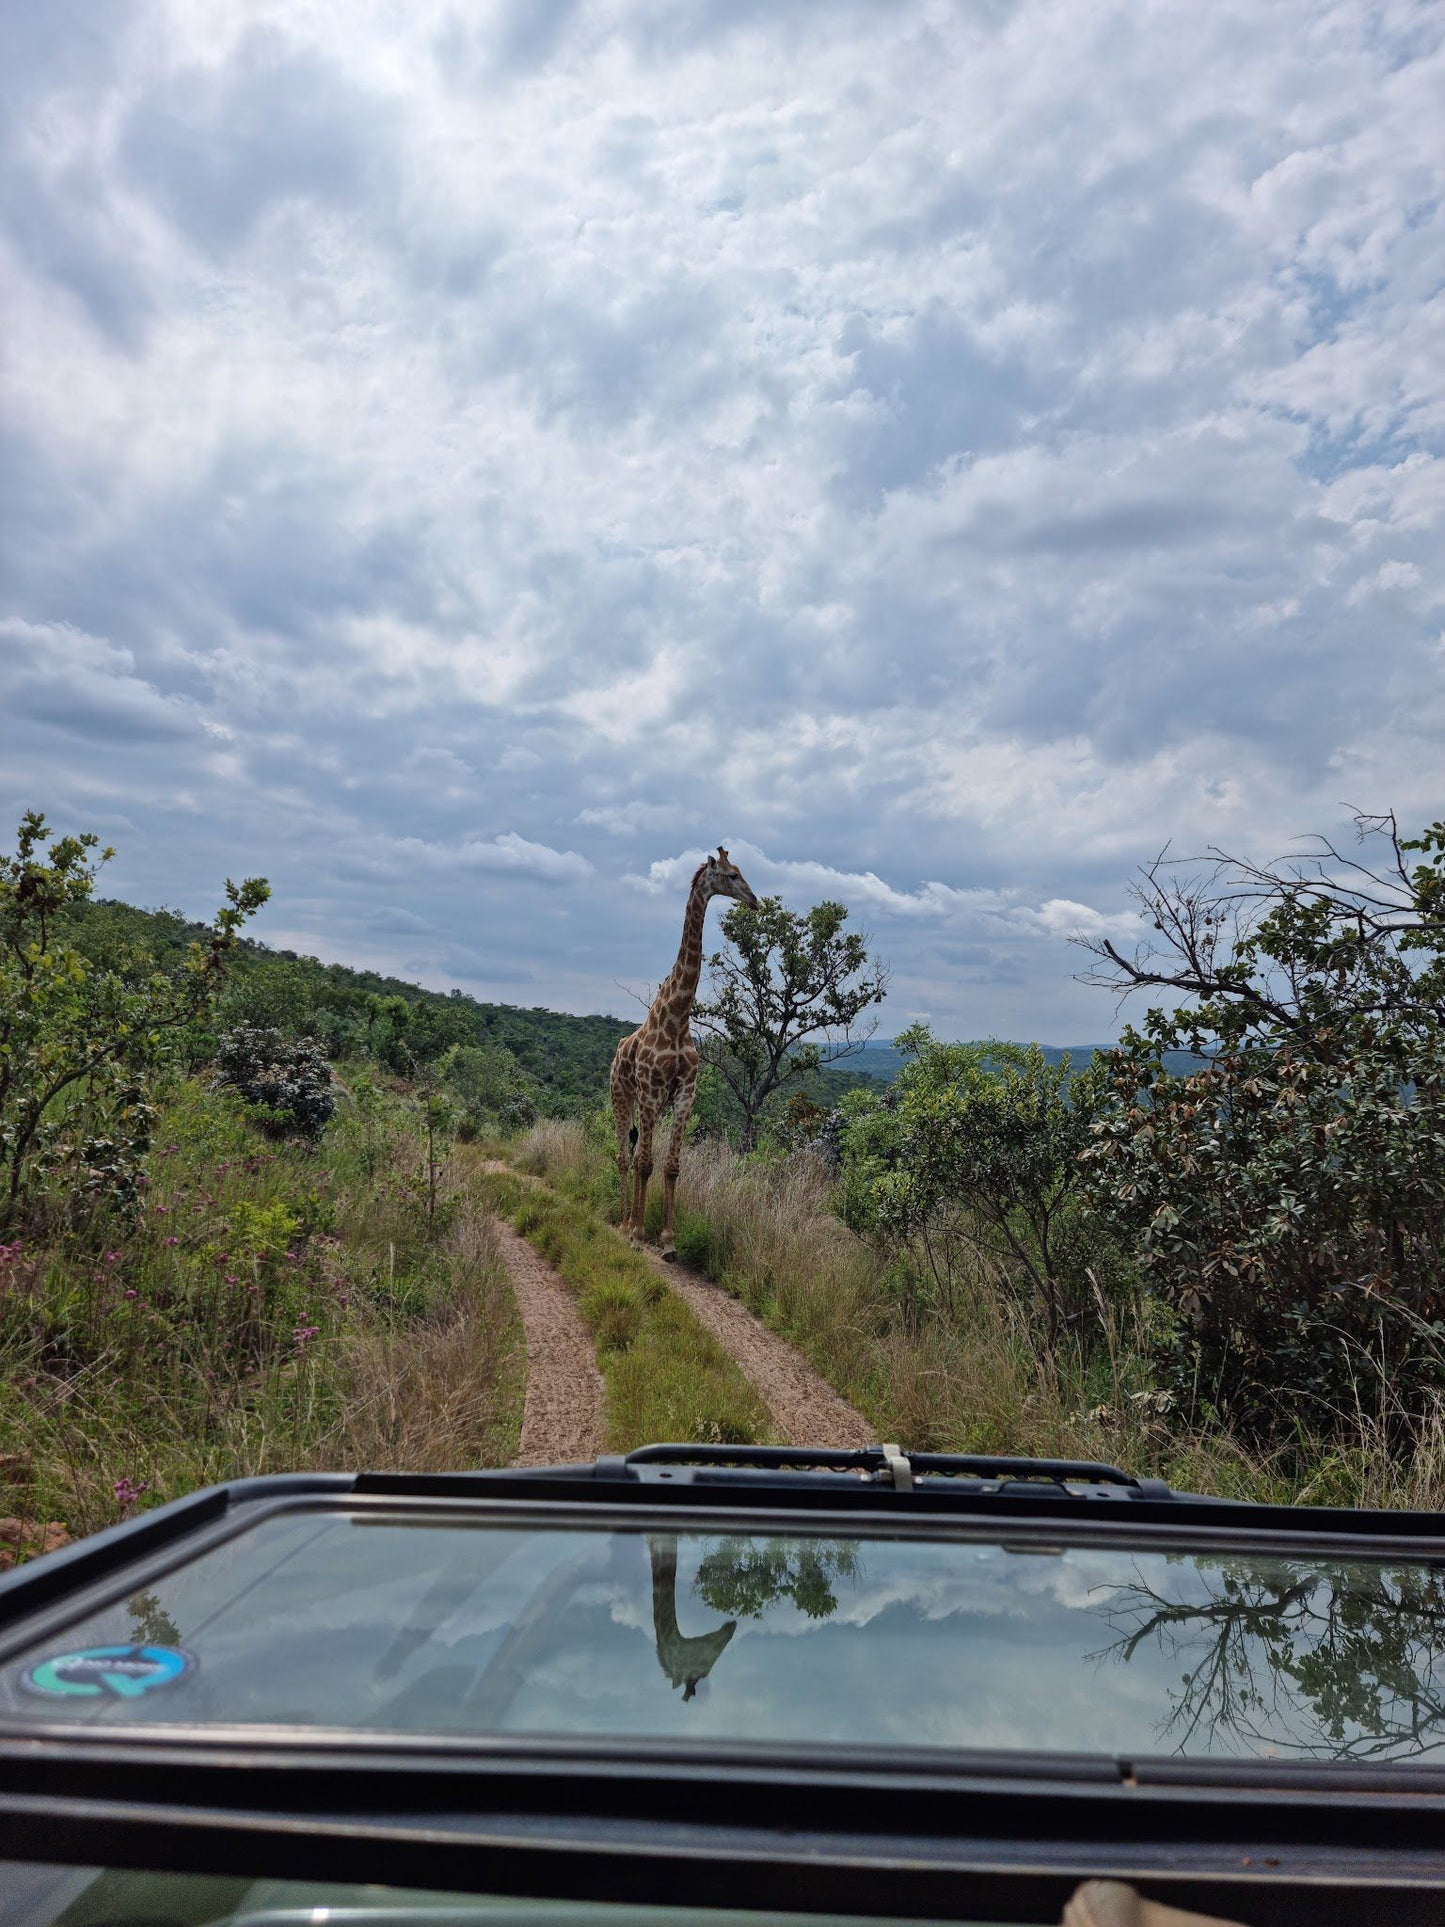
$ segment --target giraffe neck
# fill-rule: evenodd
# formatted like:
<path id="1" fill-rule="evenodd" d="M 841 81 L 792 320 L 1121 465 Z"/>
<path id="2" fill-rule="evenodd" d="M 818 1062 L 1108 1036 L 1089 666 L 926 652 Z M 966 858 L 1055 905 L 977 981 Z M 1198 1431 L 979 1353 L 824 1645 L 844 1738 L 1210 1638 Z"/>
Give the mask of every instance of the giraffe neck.
<path id="1" fill-rule="evenodd" d="M 686 1028 L 699 982 L 703 951 L 703 930 L 709 895 L 700 883 L 694 885 L 689 895 L 678 956 L 672 971 L 659 990 L 654 1006 L 660 1028 L 678 1033 Z"/>

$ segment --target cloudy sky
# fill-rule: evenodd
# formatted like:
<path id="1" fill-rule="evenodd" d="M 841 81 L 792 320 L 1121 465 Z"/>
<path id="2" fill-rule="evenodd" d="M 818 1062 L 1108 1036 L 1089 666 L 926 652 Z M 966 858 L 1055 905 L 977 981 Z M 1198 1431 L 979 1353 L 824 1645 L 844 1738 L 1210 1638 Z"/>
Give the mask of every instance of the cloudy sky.
<path id="1" fill-rule="evenodd" d="M 754 885 L 799 906 L 839 896 L 895 967 L 885 1031 L 927 1014 L 943 1033 L 1092 1041 L 1114 1033 L 1112 1001 L 1075 983 L 1071 932 L 1120 926 L 1130 869 L 1166 841 L 1269 854 L 1365 805 L 1418 821 L 1445 811 L 1445 376 L 1445 14 L 1436 1 L 1198 0 L 516 0 L 512 3 L 0 0 L 0 297 L 4 303 L 0 801 L 116 843 L 109 892 L 208 914 L 225 874 L 266 873 L 275 895 L 256 929 L 272 941 L 513 1002 L 629 1014 L 671 963 L 685 879 L 704 847 L 726 840 Z"/>

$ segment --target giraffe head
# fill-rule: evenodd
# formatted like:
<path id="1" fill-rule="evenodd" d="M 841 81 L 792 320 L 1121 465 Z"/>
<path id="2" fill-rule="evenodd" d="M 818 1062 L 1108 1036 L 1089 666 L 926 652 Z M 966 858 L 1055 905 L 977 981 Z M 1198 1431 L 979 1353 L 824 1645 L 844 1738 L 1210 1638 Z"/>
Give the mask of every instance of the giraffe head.
<path id="1" fill-rule="evenodd" d="M 752 909 L 760 908 L 759 901 L 724 847 L 719 846 L 716 855 L 710 856 L 694 876 L 694 886 L 701 884 L 707 896 L 725 896 L 737 899 Z"/>

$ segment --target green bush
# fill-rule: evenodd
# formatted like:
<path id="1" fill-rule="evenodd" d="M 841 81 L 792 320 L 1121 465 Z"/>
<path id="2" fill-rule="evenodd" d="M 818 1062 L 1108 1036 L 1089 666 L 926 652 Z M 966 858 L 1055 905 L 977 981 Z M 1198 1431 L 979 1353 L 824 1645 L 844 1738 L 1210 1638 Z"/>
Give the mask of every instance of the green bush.
<path id="1" fill-rule="evenodd" d="M 512 1132 L 528 1128 L 536 1121 L 538 1113 L 535 1096 L 515 1056 L 503 1046 L 490 1044 L 479 1046 L 451 1045 L 438 1060 L 436 1068 L 443 1081 L 459 1098 L 464 1109 L 459 1134 L 471 1140 L 491 1129 Z"/>
<path id="2" fill-rule="evenodd" d="M 906 1312 L 911 1301 L 955 1315 L 983 1266 L 1000 1284 L 1019 1287 L 1032 1298 L 1041 1317 L 1041 1348 L 1054 1359 L 1066 1330 L 1096 1322 L 1098 1271 L 1091 1280 L 1089 1259 L 1110 1241 L 1097 1218 L 1084 1225 L 1079 1156 L 1087 1145 L 1102 1093 L 1101 1077 L 1092 1065 L 1073 1072 L 1067 1057 L 1052 1065 L 1038 1048 L 1002 1043 L 942 1044 L 917 1025 L 897 1040 L 908 1059 L 893 1089 L 880 1101 L 860 1092 L 844 1100 L 837 1132 L 840 1156 L 840 1205 L 846 1222 L 888 1254 L 886 1273 Z"/>
<path id="3" fill-rule="evenodd" d="M 1135 1241 L 1144 1276 L 1172 1313 L 1166 1359 L 1179 1396 L 1207 1400 L 1252 1438 L 1290 1438 L 1299 1428 L 1356 1430 L 1361 1412 L 1403 1441 L 1440 1398 L 1445 1334 L 1445 823 L 1408 842 L 1389 819 L 1363 827 L 1386 841 L 1386 861 L 1376 874 L 1328 849 L 1278 871 L 1222 862 L 1204 877 L 1151 872 L 1141 896 L 1163 944 L 1155 955 L 1129 960 L 1099 945 L 1106 983 L 1166 985 L 1183 998 L 1173 1011 L 1154 1010 L 1108 1059 L 1114 1100 L 1098 1119 L 1086 1161 L 1095 1205 Z M 1183 1047 L 1202 1054 L 1200 1070 L 1182 1078 L 1165 1073 L 1164 1052 Z"/>
<path id="4" fill-rule="evenodd" d="M 224 1034 L 219 1041 L 213 1082 L 219 1088 L 231 1088 L 262 1113 L 265 1121 L 277 1135 L 292 1133 L 315 1140 L 336 1112 L 330 1069 L 319 1046 L 304 1039 L 287 1039 L 278 1029 L 241 1027 Z"/>
<path id="5" fill-rule="evenodd" d="M 28 1211 L 38 1182 L 47 1181 L 68 1196 L 71 1213 L 86 1201 L 119 1203 L 133 1210 L 138 1202 L 139 1163 L 150 1143 L 152 1112 L 148 1091 L 155 1074 L 185 1059 L 185 1038 L 205 1016 L 219 991 L 240 927 L 270 894 L 263 879 L 225 885 L 228 901 L 205 936 L 167 966 L 115 934 L 88 953 L 74 939 L 75 917 L 91 897 L 98 869 L 114 855 L 89 834 L 54 840 L 42 816 L 32 811 L 20 825 L 15 856 L 0 857 L 0 1234 L 13 1228 Z"/>

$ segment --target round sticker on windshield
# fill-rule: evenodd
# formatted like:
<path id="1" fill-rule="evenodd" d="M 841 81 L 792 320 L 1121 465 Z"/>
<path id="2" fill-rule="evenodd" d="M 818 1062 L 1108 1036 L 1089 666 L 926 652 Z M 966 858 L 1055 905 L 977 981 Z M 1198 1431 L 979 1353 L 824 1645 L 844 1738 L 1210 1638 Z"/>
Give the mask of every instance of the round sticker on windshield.
<path id="1" fill-rule="evenodd" d="M 22 1678 L 26 1688 L 47 1697 L 83 1699 L 137 1699 L 157 1689 L 176 1684 L 195 1668 L 195 1657 L 176 1647 L 129 1644 L 90 1647 L 48 1658 L 28 1670 Z"/>

